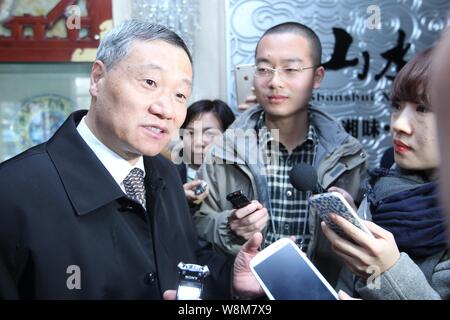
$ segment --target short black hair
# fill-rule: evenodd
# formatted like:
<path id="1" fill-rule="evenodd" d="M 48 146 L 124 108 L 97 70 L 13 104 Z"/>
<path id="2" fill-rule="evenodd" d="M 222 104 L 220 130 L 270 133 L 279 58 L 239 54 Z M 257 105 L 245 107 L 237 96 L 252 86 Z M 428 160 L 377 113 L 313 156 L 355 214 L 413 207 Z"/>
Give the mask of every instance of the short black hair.
<path id="1" fill-rule="evenodd" d="M 223 101 L 218 99 L 214 100 L 206 100 L 200 100 L 195 102 L 188 107 L 187 114 L 184 122 L 181 127 L 181 128 L 185 129 L 188 124 L 202 114 L 207 113 L 211 113 L 215 115 L 219 121 L 222 127 L 223 132 L 234 122 L 235 118 L 234 114 L 228 104 Z"/>
<path id="2" fill-rule="evenodd" d="M 310 45 L 312 58 L 313 63 L 315 67 L 319 67 L 321 65 L 322 47 L 321 42 L 319 38 L 315 32 L 310 28 L 300 23 L 296 22 L 286 22 L 274 26 L 265 31 L 259 40 L 256 47 L 255 52 L 255 58 L 259 44 L 264 37 L 271 34 L 279 34 L 290 33 L 300 35 L 305 37 L 308 41 Z"/>

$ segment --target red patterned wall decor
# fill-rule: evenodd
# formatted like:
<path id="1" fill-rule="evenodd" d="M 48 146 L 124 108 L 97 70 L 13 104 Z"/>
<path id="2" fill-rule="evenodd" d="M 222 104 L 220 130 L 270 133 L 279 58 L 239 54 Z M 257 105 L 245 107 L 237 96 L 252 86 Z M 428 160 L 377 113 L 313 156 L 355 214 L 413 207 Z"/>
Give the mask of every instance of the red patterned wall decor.
<path id="1" fill-rule="evenodd" d="M 24 16 L 12 16 L 3 23 L 4 27 L 11 30 L 11 36 L 0 36 L 0 62 L 53 62 L 86 61 L 92 60 L 92 53 L 98 46 L 101 32 L 106 31 L 112 26 L 112 0 L 86 0 L 87 16 L 78 17 L 79 27 L 66 27 L 67 33 L 67 38 L 55 37 L 46 37 L 46 31 L 50 29 L 61 19 L 67 19 L 67 7 L 77 5 L 78 0 L 61 0 L 44 16 L 22 15 Z M 24 35 L 25 28 L 31 28 L 33 32 L 32 36 L 28 36 Z M 80 38 L 80 29 L 87 29 L 87 35 Z"/>

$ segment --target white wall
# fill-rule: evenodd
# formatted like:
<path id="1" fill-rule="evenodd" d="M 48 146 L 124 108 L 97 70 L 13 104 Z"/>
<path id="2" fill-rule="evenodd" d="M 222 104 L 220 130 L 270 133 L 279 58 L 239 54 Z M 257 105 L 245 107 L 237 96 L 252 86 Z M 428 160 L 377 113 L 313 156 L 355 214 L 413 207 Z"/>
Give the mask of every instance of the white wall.
<path id="1" fill-rule="evenodd" d="M 113 16 L 113 21 L 114 25 L 118 25 L 119 24 L 125 20 L 129 19 L 131 16 L 131 5 L 132 1 L 128 0 L 113 0 L 112 2 Z"/>
<path id="2" fill-rule="evenodd" d="M 221 99 L 227 102 L 228 97 L 227 90 L 227 48 L 226 25 L 226 13 L 225 9 L 227 0 L 200 0 L 200 17 L 199 21 L 200 29 L 196 32 L 195 39 L 195 45 L 193 58 L 194 62 L 194 90 L 191 101 L 195 101 L 201 99 Z"/>

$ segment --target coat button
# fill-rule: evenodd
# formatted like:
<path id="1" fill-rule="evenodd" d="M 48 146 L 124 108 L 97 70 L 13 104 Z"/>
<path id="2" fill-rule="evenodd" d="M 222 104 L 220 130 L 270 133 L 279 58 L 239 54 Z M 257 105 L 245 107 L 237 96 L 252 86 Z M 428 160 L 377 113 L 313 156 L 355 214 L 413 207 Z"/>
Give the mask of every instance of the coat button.
<path id="1" fill-rule="evenodd" d="M 149 285 L 153 284 L 156 280 L 157 275 L 156 274 L 155 272 L 149 272 L 145 274 L 145 278 L 144 280 L 147 285 Z"/>

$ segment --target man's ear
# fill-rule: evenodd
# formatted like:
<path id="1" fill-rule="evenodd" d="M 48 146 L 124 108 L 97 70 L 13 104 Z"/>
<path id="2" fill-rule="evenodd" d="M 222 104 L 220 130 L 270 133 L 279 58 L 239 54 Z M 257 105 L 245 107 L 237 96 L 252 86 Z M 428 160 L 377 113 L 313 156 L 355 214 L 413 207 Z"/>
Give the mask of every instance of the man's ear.
<path id="1" fill-rule="evenodd" d="M 315 70 L 314 77 L 314 79 L 313 88 L 316 89 L 320 88 L 321 83 L 324 77 L 325 71 L 322 65 Z"/>
<path id="2" fill-rule="evenodd" d="M 105 77 L 106 73 L 106 67 L 102 61 L 98 60 L 96 60 L 93 64 L 92 66 L 90 80 L 90 86 L 89 90 L 92 97 L 96 97 L 98 93 L 100 84 L 102 79 Z"/>

